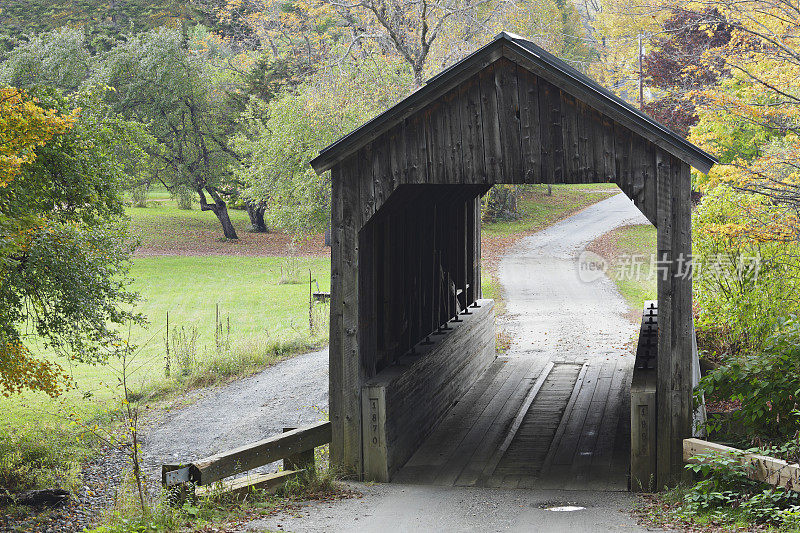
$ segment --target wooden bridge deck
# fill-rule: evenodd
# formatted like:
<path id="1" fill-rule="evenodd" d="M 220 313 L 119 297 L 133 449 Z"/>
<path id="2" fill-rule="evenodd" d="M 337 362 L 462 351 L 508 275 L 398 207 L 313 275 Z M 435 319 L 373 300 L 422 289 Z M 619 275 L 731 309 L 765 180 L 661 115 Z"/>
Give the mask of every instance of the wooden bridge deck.
<path id="1" fill-rule="evenodd" d="M 630 370 L 621 357 L 591 359 L 585 363 L 559 362 L 548 363 L 543 369 L 541 359 L 528 357 L 502 357 L 497 359 L 458 403 L 392 480 L 399 483 L 581 490 L 627 490 L 629 450 L 629 404 Z"/>

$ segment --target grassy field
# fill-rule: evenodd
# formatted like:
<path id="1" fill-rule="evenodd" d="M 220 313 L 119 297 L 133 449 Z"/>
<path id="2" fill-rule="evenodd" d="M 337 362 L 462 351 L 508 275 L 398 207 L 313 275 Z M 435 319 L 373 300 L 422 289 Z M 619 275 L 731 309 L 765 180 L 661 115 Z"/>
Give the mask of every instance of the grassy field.
<path id="1" fill-rule="evenodd" d="M 206 257 L 144 257 L 136 259 L 133 267 L 134 285 L 142 294 L 140 309 L 151 321 L 146 329 L 136 328 L 131 331 L 132 342 L 141 347 L 131 359 L 130 387 L 143 406 L 162 399 L 177 399 L 184 390 L 221 382 L 257 371 L 286 356 L 327 344 L 327 305 L 318 306 L 314 315 L 316 326 L 314 335 L 309 332 L 308 273 L 310 269 L 323 290 L 329 290 L 329 260 L 325 258 L 276 258 L 210 256 Z M 91 437 L 83 442 L 75 441 L 82 429 L 73 425 L 71 417 L 90 425 L 98 422 L 105 427 L 110 413 L 120 405 L 122 390 L 119 384 L 121 363 L 113 358 L 108 365 L 75 365 L 69 368 L 76 387 L 54 400 L 42 394 L 29 394 L 1 399 L 0 440 L 24 455 L 0 457 L 0 485 L 73 486 L 77 481 L 77 464 L 91 453 Z M 171 345 L 170 378 L 165 377 L 165 322 L 167 310 L 170 315 Z M 195 349 L 187 349 L 188 342 L 182 343 L 184 357 L 175 353 L 176 328 L 191 338 L 197 332 Z M 218 304 L 222 334 L 215 340 L 216 309 Z"/>
<path id="2" fill-rule="evenodd" d="M 656 252 L 656 228 L 651 225 L 632 225 L 615 229 L 591 243 L 588 249 L 604 257 L 608 262 L 609 267 L 607 271 L 608 276 L 614 281 L 623 297 L 634 312 L 638 312 L 643 308 L 643 301 L 656 299 L 656 276 L 653 268 L 652 261 Z"/>
<path id="3" fill-rule="evenodd" d="M 295 240 L 289 235 L 282 233 L 252 233 L 248 231 L 250 226 L 248 214 L 242 209 L 228 209 L 229 216 L 236 229 L 239 240 L 224 240 L 220 224 L 213 213 L 201 211 L 196 204 L 192 210 L 178 209 L 175 201 L 170 199 L 166 191 L 150 191 L 147 207 L 128 207 L 127 213 L 131 220 L 131 235 L 138 243 L 137 256 L 154 256 L 177 255 L 186 256 L 209 255 L 233 255 L 282 257 L 295 255 L 316 256 L 329 256 L 329 249 L 324 247 L 321 234 Z"/>

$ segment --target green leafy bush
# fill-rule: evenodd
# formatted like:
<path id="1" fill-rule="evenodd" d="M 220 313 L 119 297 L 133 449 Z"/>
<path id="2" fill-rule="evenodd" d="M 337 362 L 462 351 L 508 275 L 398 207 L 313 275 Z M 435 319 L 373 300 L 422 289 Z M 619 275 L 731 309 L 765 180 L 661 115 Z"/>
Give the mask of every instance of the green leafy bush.
<path id="1" fill-rule="evenodd" d="M 482 221 L 489 223 L 493 222 L 514 220 L 520 217 L 517 211 L 517 190 L 515 185 L 495 185 L 490 190 L 486 196 L 482 206 Z"/>
<path id="2" fill-rule="evenodd" d="M 75 435 L 61 431 L 55 431 L 51 428 L 43 428 L 39 430 L 28 428 L 23 432 L 0 430 L 0 488 L 14 492 L 44 488 L 62 488 L 72 491 L 79 485 L 81 474 L 81 462 L 87 459 L 92 450 L 81 441 L 76 440 Z"/>
<path id="3" fill-rule="evenodd" d="M 688 464 L 686 468 L 703 478 L 684 493 L 680 507 L 682 514 L 695 517 L 709 515 L 720 521 L 731 520 L 743 520 L 760 524 L 781 525 L 795 521 L 800 508 L 800 492 L 773 487 L 747 478 L 747 468 L 735 454 L 701 454 L 695 457 L 701 461 L 695 464 Z"/>
<path id="4" fill-rule="evenodd" d="M 800 321 L 794 316 L 782 320 L 765 342 L 764 349 L 762 353 L 741 355 L 733 358 L 708 374 L 701 380 L 699 391 L 708 397 L 741 400 L 741 408 L 731 416 L 742 421 L 750 434 L 771 438 L 791 435 L 797 431 L 797 399 L 800 394 Z M 713 430 L 715 422 L 712 418 L 710 422 Z"/>
<path id="5" fill-rule="evenodd" d="M 713 356 L 714 351 L 721 358 L 730 355 L 760 352 L 764 342 L 782 318 L 794 312 L 800 313 L 795 295 L 799 287 L 800 251 L 795 244 L 765 240 L 762 230 L 764 222 L 759 219 L 775 214 L 762 198 L 751 194 L 740 193 L 727 186 L 719 186 L 705 196 L 693 215 L 693 282 L 696 323 L 700 348 Z"/>

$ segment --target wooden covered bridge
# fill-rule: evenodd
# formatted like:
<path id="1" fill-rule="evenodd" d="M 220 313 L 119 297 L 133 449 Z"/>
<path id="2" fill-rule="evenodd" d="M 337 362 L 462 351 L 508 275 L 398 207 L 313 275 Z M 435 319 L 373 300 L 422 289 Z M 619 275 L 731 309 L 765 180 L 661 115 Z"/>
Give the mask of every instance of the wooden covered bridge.
<path id="1" fill-rule="evenodd" d="M 681 272 L 691 251 L 690 166 L 707 173 L 716 160 L 533 43 L 503 32 L 490 43 L 439 74 L 400 103 L 323 150 L 311 163 L 317 172 L 332 171 L 332 297 L 330 331 L 330 418 L 332 425 L 331 461 L 364 478 L 388 481 L 416 451 L 443 418 L 491 364 L 495 356 L 494 302 L 481 298 L 480 199 L 495 183 L 615 183 L 657 228 L 657 254 L 666 272 L 658 281 L 657 386 L 653 453 L 659 486 L 673 481 L 682 469 L 682 439 L 690 436 L 692 416 L 692 344 L 693 334 L 691 280 Z"/>

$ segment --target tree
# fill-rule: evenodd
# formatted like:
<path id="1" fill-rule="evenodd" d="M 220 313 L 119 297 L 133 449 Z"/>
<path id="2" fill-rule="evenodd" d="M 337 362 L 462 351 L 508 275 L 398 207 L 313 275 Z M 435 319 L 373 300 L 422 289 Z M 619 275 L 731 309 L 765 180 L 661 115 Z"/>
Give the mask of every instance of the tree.
<path id="1" fill-rule="evenodd" d="M 677 11 L 664 21 L 662 32 L 658 33 L 650 42 L 652 50 L 643 56 L 643 74 L 649 86 L 660 91 L 659 97 L 644 104 L 644 110 L 653 117 L 685 136 L 689 135 L 689 129 L 697 123 L 698 117 L 690 93 L 716 83 L 719 77 L 718 72 L 722 72 L 723 65 L 717 62 L 714 69 L 698 69 L 693 67 L 706 51 L 725 45 L 731 37 L 729 28 L 724 24 L 706 24 L 707 14 L 687 11 Z"/>
<path id="2" fill-rule="evenodd" d="M 457 61 L 487 42 L 500 31 L 512 31 L 528 36 L 559 55 L 566 51 L 583 60 L 586 47 L 582 47 L 585 37 L 576 12 L 567 3 L 560 0 L 546 0 L 542 2 L 511 2 L 503 0 L 448 0 L 442 3 L 425 0 L 294 0 L 290 2 L 275 2 L 271 0 L 246 0 L 228 3 L 221 13 L 223 21 L 245 21 L 271 58 L 280 58 L 295 66 L 303 80 L 317 71 L 351 60 L 370 58 L 381 60 L 390 56 L 400 58 L 413 71 L 413 86 L 420 86 L 433 69 L 443 68 Z"/>
<path id="3" fill-rule="evenodd" d="M 410 66 L 413 73 L 415 86 L 420 87 L 432 69 L 444 68 L 461 59 L 488 41 L 500 31 L 508 31 L 528 36 L 555 54 L 573 59 L 584 59 L 585 50 L 576 43 L 583 42 L 584 33 L 572 6 L 561 0 L 537 2 L 510 2 L 499 0 L 448 0 L 444 1 L 414 0 L 322 0 L 334 7 L 349 29 L 349 48 L 365 49 L 366 54 L 375 54 L 368 45 L 380 52 L 392 51 Z"/>
<path id="4" fill-rule="evenodd" d="M 7 60 L 0 64 L 0 82 L 23 89 L 39 86 L 55 87 L 63 91 L 75 92 L 88 77 L 91 64 L 90 53 L 86 46 L 84 32 L 79 29 L 63 28 L 35 36 L 29 42 L 19 45 L 11 51 Z"/>
<path id="5" fill-rule="evenodd" d="M 719 82 L 692 93 L 701 120 L 692 133 L 691 139 L 710 150 L 724 155 L 723 165 L 718 165 L 703 182 L 706 188 L 725 182 L 742 190 L 768 195 L 774 202 L 794 212 L 786 221 L 796 220 L 800 204 L 800 106 L 800 44 L 796 37 L 800 24 L 800 7 L 778 0 L 741 3 L 725 0 L 715 4 L 714 11 L 706 11 L 697 23 L 698 29 L 707 31 L 723 24 L 730 32 L 730 39 L 703 54 L 697 69 L 707 70 L 719 76 Z M 676 2 L 669 7 L 680 11 L 696 7 L 692 2 Z"/>
<path id="6" fill-rule="evenodd" d="M 0 91 L 0 188 L 6 188 L 19 173 L 24 165 L 33 162 L 36 156 L 35 149 L 43 145 L 54 136 L 66 132 L 71 126 L 75 116 L 62 116 L 52 109 L 45 109 L 38 105 L 37 101 L 21 90 L 13 87 L 2 87 Z"/>
<path id="7" fill-rule="evenodd" d="M 55 93 L 40 93 L 39 101 L 16 89 L 6 87 L 0 110 L 0 139 L 14 141 L 2 144 L 3 183 L 0 187 L 0 387 L 5 396 L 28 389 L 55 395 L 62 389 L 64 376 L 60 364 L 33 354 L 31 340 L 37 338 L 44 349 L 78 361 L 95 362 L 104 360 L 120 342 L 113 326 L 126 322 L 143 320 L 127 306 L 135 301 L 136 295 L 129 291 L 126 277 L 130 246 L 127 241 L 118 186 L 122 177 L 122 166 L 114 156 L 115 144 L 121 140 L 114 133 L 118 125 L 97 116 L 78 114 L 79 103 L 72 105 Z"/>
<path id="8" fill-rule="evenodd" d="M 220 2 L 224 4 L 217 12 L 221 26 L 229 28 L 237 28 L 242 25 L 247 26 L 236 31 L 236 41 L 249 40 L 258 42 L 262 50 L 268 54 L 268 62 L 275 60 L 291 66 L 302 78 L 328 63 L 331 49 L 347 31 L 330 6 L 321 0 L 292 0 L 284 2 L 278 2 L 274 0 L 242 0 L 234 2 Z M 196 0 L 214 4 L 219 0 Z"/>
<path id="9" fill-rule="evenodd" d="M 287 88 L 267 104 L 254 98 L 243 119 L 244 129 L 235 139 L 235 148 L 244 156 L 236 172 L 237 179 L 247 185 L 243 195 L 253 204 L 264 204 L 270 225 L 301 234 L 324 229 L 330 221 L 330 177 L 328 173 L 318 176 L 308 164 L 322 148 L 385 109 L 402 97 L 411 79 L 411 71 L 398 60 L 375 63 L 366 60 L 332 69 L 295 89 Z M 372 87 L 370 98 L 364 98 L 364 86 Z"/>
<path id="10" fill-rule="evenodd" d="M 47 0 L 24 0 L 26 1 L 5 2 L 0 13 L 0 33 L 7 33 L 13 35 L 28 35 L 46 32 L 63 27 L 84 28 L 90 39 L 95 36 L 105 36 L 115 40 L 125 32 L 138 32 L 162 25 L 172 25 L 187 18 L 185 3 L 174 0 L 110 0 L 106 2 L 93 1 Z"/>
<path id="11" fill-rule="evenodd" d="M 229 218 L 226 199 L 235 194 L 237 187 L 228 168 L 239 158 L 228 144 L 228 137 L 234 132 L 236 112 L 227 96 L 228 84 L 233 83 L 237 73 L 214 68 L 213 55 L 224 49 L 224 44 L 199 28 L 194 30 L 194 39 L 176 30 L 162 28 L 130 38 L 127 42 L 113 49 L 104 57 L 94 81 L 111 87 L 115 90 L 107 93 L 107 100 L 117 112 L 126 117 L 147 124 L 150 132 L 159 143 L 148 152 L 154 161 L 154 176 L 172 192 L 183 186 L 195 192 L 199 197 L 201 210 L 213 212 L 219 220 L 226 238 L 239 238 Z"/>

